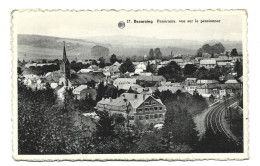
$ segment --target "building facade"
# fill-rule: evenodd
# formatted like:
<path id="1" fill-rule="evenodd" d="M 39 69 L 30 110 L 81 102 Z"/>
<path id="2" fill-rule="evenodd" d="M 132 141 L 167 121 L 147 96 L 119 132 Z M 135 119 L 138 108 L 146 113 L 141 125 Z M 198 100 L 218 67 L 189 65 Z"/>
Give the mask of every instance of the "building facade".
<path id="1" fill-rule="evenodd" d="M 166 108 L 164 104 L 162 103 L 160 99 L 155 99 L 153 96 L 145 94 L 123 93 L 122 95 L 115 99 L 110 98 L 106 99 L 103 99 L 97 103 L 96 109 L 100 111 L 106 110 L 111 114 L 122 114 L 125 118 L 129 120 L 129 124 L 135 126 L 143 125 L 145 126 L 156 125 L 154 124 L 164 123 Z"/>

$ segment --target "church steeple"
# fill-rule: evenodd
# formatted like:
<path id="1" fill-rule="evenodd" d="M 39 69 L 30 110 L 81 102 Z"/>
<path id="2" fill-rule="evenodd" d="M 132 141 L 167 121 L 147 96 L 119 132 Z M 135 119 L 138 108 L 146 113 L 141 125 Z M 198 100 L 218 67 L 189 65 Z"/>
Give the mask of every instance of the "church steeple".
<path id="1" fill-rule="evenodd" d="M 63 50 L 63 58 L 60 65 L 60 73 L 61 73 L 63 78 L 65 78 L 65 86 L 68 86 L 68 79 L 70 79 L 70 64 L 68 59 L 67 58 L 66 54 L 65 41 L 63 41 L 64 45 Z"/>
<path id="2" fill-rule="evenodd" d="M 68 60 L 66 54 L 65 41 L 63 41 L 64 46 L 63 51 L 63 61 L 66 62 Z"/>

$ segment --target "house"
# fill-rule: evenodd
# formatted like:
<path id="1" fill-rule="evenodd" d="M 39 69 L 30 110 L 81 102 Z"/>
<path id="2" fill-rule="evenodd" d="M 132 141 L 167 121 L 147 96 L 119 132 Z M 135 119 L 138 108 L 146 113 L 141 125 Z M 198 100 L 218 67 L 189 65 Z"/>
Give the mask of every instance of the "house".
<path id="1" fill-rule="evenodd" d="M 208 84 L 215 84 L 219 82 L 216 80 L 208 80 L 200 79 L 199 80 L 198 79 L 196 83 L 197 85 Z"/>
<path id="2" fill-rule="evenodd" d="M 220 67 L 224 67 L 231 68 L 235 65 L 233 63 L 229 62 L 217 62 L 217 65 Z"/>
<path id="3" fill-rule="evenodd" d="M 228 80 L 224 83 L 227 84 L 238 84 L 237 80 L 233 79 L 229 79 L 231 80 Z"/>
<path id="4" fill-rule="evenodd" d="M 188 93 L 193 94 L 194 92 L 197 88 L 197 86 L 193 85 L 188 85 L 190 86 L 186 86 L 185 89 Z"/>
<path id="5" fill-rule="evenodd" d="M 138 69 L 135 69 L 134 73 L 137 74 L 139 74 L 143 72 L 144 70 L 140 68 L 136 68 Z"/>
<path id="6" fill-rule="evenodd" d="M 146 66 L 144 63 L 145 62 L 133 62 L 134 66 L 135 64 L 135 69 L 143 69 L 141 70 L 145 71 L 147 67 Z"/>
<path id="7" fill-rule="evenodd" d="M 186 78 L 185 83 L 187 85 L 195 85 L 197 80 L 197 78 Z"/>
<path id="8" fill-rule="evenodd" d="M 139 88 L 137 88 L 136 92 L 140 94 L 152 95 L 153 93 L 157 88 L 153 87 L 144 87 L 146 88 L 141 87 Z"/>
<path id="9" fill-rule="evenodd" d="M 131 88 L 131 89 L 135 91 L 139 88 L 143 88 L 139 85 L 137 84 L 121 84 L 123 85 L 118 85 L 118 89 L 122 89 L 127 91 L 128 90 Z"/>
<path id="10" fill-rule="evenodd" d="M 138 126 L 141 124 L 146 126 L 146 127 L 160 123 L 164 123 L 166 108 L 165 106 L 160 99 L 155 99 L 153 96 L 144 94 L 124 93 L 115 99 L 110 98 L 106 99 L 103 99 L 97 103 L 96 109 L 99 111 L 107 110 L 110 114 L 120 114 L 129 119 L 129 124 L 132 125 Z"/>
<path id="11" fill-rule="evenodd" d="M 124 84 L 136 84 L 137 80 L 136 78 L 118 78 L 114 80 L 113 83 L 115 87 L 118 87 Z"/>
<path id="12" fill-rule="evenodd" d="M 207 69 L 215 68 L 216 66 L 216 60 L 210 59 L 202 59 L 204 60 L 200 60 L 200 67 L 205 67 Z"/>
<path id="13" fill-rule="evenodd" d="M 104 70 L 105 68 L 105 70 L 110 72 L 111 74 L 118 73 L 120 72 L 119 67 L 122 65 L 120 63 L 116 61 L 115 63 L 110 66 L 105 66 Z"/>
<path id="14" fill-rule="evenodd" d="M 181 85 L 181 83 L 177 82 L 171 83 L 173 82 L 161 82 L 161 86 L 172 87 L 180 87 Z"/>
<path id="15" fill-rule="evenodd" d="M 141 76 L 152 76 L 152 73 L 150 72 L 142 72 L 138 74 Z"/>
<path id="16" fill-rule="evenodd" d="M 86 85 L 81 85 L 79 86 L 72 91 L 72 92 L 76 99 L 80 100 L 81 99 L 80 96 L 81 91 L 88 88 L 88 86 Z"/>
<path id="17" fill-rule="evenodd" d="M 200 94 L 202 97 L 206 99 L 206 101 L 210 101 L 213 97 L 214 98 L 212 94 L 202 94 L 204 93 Z"/>
<path id="18" fill-rule="evenodd" d="M 57 96 L 57 97 L 60 101 L 64 101 L 65 97 L 66 89 L 68 87 L 61 85 L 60 85 L 56 87 L 54 91 L 56 92 Z"/>
<path id="19" fill-rule="evenodd" d="M 158 89 L 160 92 L 165 91 L 172 91 L 170 92 L 175 93 L 179 90 L 184 91 L 184 89 L 180 86 L 170 87 L 172 86 L 159 86 Z"/>
<path id="20" fill-rule="evenodd" d="M 82 69 L 77 72 L 80 73 L 87 73 L 95 71 L 92 69 L 87 68 L 89 69 Z"/>
<path id="21" fill-rule="evenodd" d="M 79 101 L 80 100 L 84 100 L 85 99 L 87 95 L 92 97 L 93 100 L 96 100 L 97 93 L 96 89 L 94 89 L 90 87 L 87 88 L 82 90 L 78 96 Z"/>
<path id="22" fill-rule="evenodd" d="M 136 83 L 142 86 L 148 87 L 147 86 L 147 85 L 150 86 L 152 85 L 155 86 L 161 85 L 161 83 L 166 81 L 166 79 L 162 76 L 137 76 L 136 79 L 137 80 Z"/>

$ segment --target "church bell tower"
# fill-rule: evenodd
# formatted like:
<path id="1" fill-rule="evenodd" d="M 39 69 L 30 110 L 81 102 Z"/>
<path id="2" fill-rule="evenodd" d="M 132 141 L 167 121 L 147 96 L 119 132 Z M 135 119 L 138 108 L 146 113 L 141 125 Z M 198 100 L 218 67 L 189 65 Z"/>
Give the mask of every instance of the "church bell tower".
<path id="1" fill-rule="evenodd" d="M 68 86 L 68 79 L 70 79 L 70 64 L 68 59 L 67 58 L 66 54 L 65 41 L 62 43 L 64 43 L 63 54 L 63 58 L 60 65 L 60 71 L 63 78 L 65 78 L 65 86 Z"/>

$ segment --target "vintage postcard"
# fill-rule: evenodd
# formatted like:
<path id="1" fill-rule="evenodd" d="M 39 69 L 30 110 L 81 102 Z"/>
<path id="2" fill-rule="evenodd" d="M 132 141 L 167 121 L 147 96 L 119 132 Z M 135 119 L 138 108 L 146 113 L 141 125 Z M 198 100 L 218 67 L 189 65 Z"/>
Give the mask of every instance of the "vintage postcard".
<path id="1" fill-rule="evenodd" d="M 247 47 L 247 10 L 241 10 L 135 10 L 97 10 L 91 11 L 85 10 L 14 10 L 11 14 L 11 33 L 13 60 L 13 98 L 12 103 L 13 111 L 12 115 L 13 127 L 13 159 L 18 160 L 41 161 L 66 160 L 202 160 L 208 159 L 223 160 L 241 160 L 249 158 L 248 147 L 249 138 L 248 127 L 248 91 L 247 78 L 248 70 Z"/>

